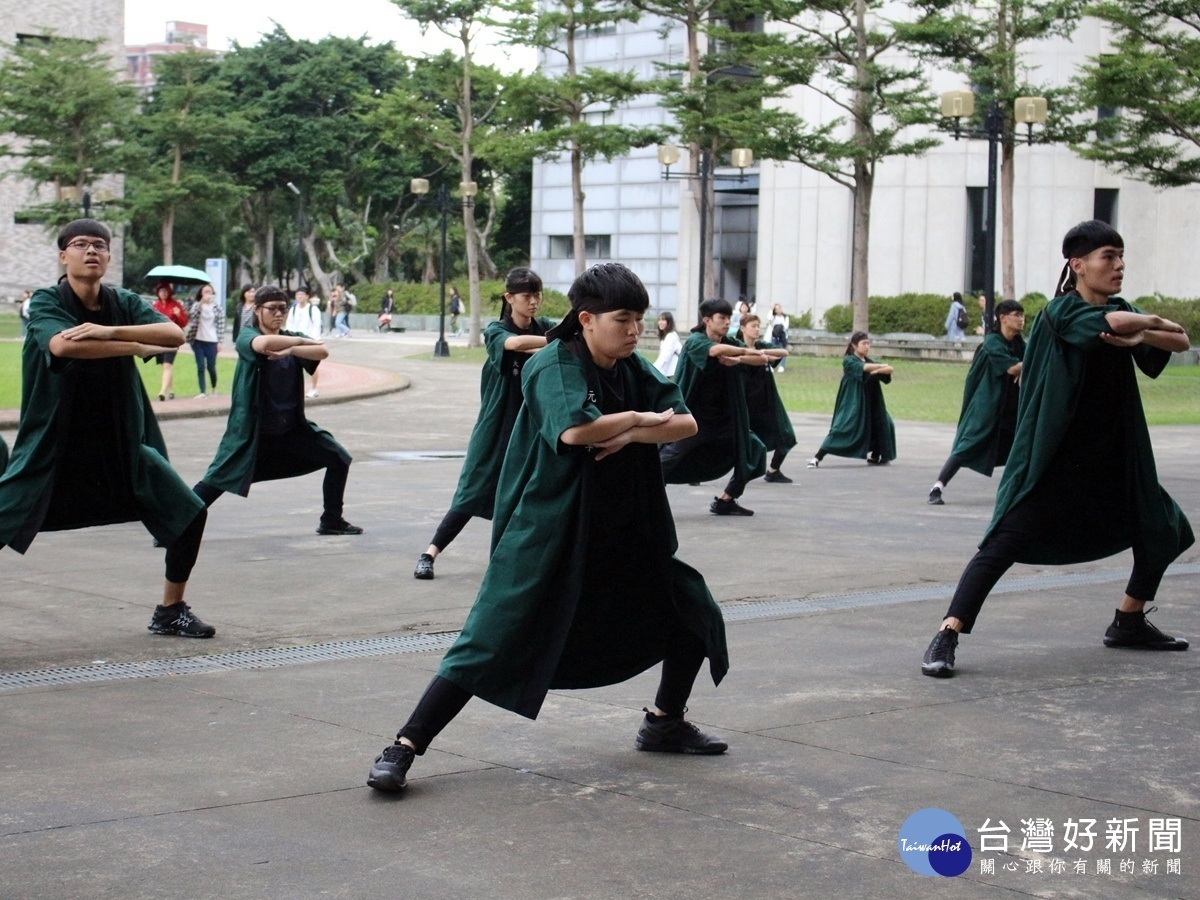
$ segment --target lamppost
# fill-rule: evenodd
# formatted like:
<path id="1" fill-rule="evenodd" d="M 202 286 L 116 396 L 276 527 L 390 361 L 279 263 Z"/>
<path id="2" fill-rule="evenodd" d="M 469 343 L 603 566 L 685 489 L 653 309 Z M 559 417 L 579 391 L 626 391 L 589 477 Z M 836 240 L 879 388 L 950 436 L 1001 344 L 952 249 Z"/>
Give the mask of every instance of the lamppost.
<path id="1" fill-rule="evenodd" d="M 1020 140 L 1020 134 L 1005 131 L 1004 115 L 999 100 L 993 97 L 989 102 L 983 127 L 961 128 L 961 120 L 974 115 L 974 94 L 969 91 L 952 91 L 941 94 L 941 112 L 944 117 L 953 119 L 953 130 L 956 141 L 961 137 L 985 137 L 988 141 L 988 181 L 985 206 L 985 250 L 983 269 L 986 322 L 994 322 L 995 296 L 996 210 L 998 146 L 1002 140 Z M 1033 124 L 1045 124 L 1047 117 L 1047 100 L 1041 97 L 1019 97 L 1014 102 L 1014 121 L 1027 125 L 1026 144 L 1034 143 Z"/>
<path id="2" fill-rule="evenodd" d="M 304 210 L 303 195 L 300 189 L 293 182 L 288 181 L 285 186 L 297 196 L 297 240 L 298 240 L 296 261 L 297 283 L 297 289 L 303 286 L 303 272 L 304 250 L 303 238 Z"/>
<path id="3" fill-rule="evenodd" d="M 440 286 L 439 336 L 434 348 L 434 357 L 449 357 L 449 348 L 445 336 L 446 300 L 447 217 L 452 205 L 445 183 L 440 181 L 436 198 L 431 201 L 428 197 L 430 186 L 429 180 L 424 178 L 412 178 L 410 186 L 411 192 L 418 197 L 418 204 L 430 205 L 441 212 L 441 246 L 439 270 Z M 462 207 L 467 208 L 473 207 L 473 199 L 477 192 L 477 184 L 473 181 L 460 182 L 460 193 L 462 197 Z"/>
<path id="4" fill-rule="evenodd" d="M 694 174 L 685 172 L 674 173 L 670 172 L 670 167 L 678 162 L 681 148 L 673 145 L 659 145 L 657 152 L 658 161 L 664 168 L 662 175 L 663 180 L 682 179 L 698 179 L 700 183 L 700 196 L 699 274 L 697 294 L 699 306 L 705 299 L 705 283 L 707 271 L 708 238 L 707 224 L 708 212 L 708 186 L 711 175 L 712 165 L 710 150 L 706 147 L 701 148 L 698 161 L 698 172 Z M 744 170 L 753 164 L 753 151 L 747 148 L 734 148 L 731 152 L 732 165 L 739 169 L 738 181 L 745 181 L 747 177 Z"/>

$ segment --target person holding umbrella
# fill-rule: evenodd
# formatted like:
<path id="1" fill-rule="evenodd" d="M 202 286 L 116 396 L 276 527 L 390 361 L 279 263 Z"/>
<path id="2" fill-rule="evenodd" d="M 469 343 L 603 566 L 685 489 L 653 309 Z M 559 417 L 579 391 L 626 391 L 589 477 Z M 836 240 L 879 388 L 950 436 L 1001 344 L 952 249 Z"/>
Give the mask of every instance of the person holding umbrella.
<path id="1" fill-rule="evenodd" d="M 182 304 L 174 297 L 171 283 L 163 281 L 158 284 L 155 291 L 156 298 L 151 305 L 154 310 L 160 313 L 182 329 L 186 329 L 188 325 L 188 316 Z M 178 351 L 172 350 L 158 355 L 155 359 L 163 368 L 158 400 L 174 399 L 173 384 L 173 365 Z"/>

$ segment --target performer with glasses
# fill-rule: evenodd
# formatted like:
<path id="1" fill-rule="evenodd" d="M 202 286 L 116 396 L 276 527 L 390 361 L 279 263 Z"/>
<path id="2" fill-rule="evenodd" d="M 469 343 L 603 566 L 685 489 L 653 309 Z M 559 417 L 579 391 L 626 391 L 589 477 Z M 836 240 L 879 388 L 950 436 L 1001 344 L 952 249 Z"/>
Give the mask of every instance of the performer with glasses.
<path id="1" fill-rule="evenodd" d="M 56 287 L 38 289 L 31 301 L 29 330 L 22 356 L 23 389 L 20 425 L 9 464 L 0 477 L 0 547 L 8 545 L 23 555 L 38 533 L 141 521 L 167 552 L 163 601 L 154 611 L 147 629 L 156 634 L 197 638 L 211 638 L 216 630 L 194 616 L 182 598 L 199 550 L 206 519 L 204 505 L 171 467 L 161 432 L 133 360 L 170 352 L 184 343 L 183 331 L 134 293 L 100 284 L 109 264 L 111 232 L 93 219 L 76 219 L 58 234 L 59 260 L 67 273 Z"/>
<path id="2" fill-rule="evenodd" d="M 312 373 L 329 352 L 322 341 L 282 329 L 290 304 L 285 290 L 270 284 L 255 291 L 255 320 L 241 330 L 237 345 L 238 358 L 226 431 L 208 471 L 194 489 L 207 508 L 227 490 L 247 497 L 252 483 L 295 477 L 324 468 L 324 508 L 316 532 L 325 535 L 359 535 L 364 530 L 343 519 L 344 494 L 351 457 L 333 436 L 305 418 L 303 372 Z"/>

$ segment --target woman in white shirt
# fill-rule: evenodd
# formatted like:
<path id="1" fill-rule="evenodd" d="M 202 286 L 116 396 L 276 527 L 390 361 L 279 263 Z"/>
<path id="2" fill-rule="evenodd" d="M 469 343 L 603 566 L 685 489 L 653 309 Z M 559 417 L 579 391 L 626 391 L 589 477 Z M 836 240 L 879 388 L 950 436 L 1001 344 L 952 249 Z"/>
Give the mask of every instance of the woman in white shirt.
<path id="1" fill-rule="evenodd" d="M 198 400 L 207 397 L 205 372 L 206 368 L 211 382 L 212 395 L 216 395 L 217 379 L 217 352 L 223 337 L 225 325 L 225 311 L 217 307 L 214 288 L 208 283 L 199 288 L 195 300 L 188 310 L 189 325 L 184 337 L 192 348 L 196 363 L 199 389 Z"/>
<path id="2" fill-rule="evenodd" d="M 682 346 L 680 338 L 676 330 L 674 318 L 671 312 L 663 311 L 658 318 L 657 327 L 660 343 L 660 350 L 654 365 L 665 377 L 672 378 L 675 372 Z"/>
<path id="3" fill-rule="evenodd" d="M 295 300 L 289 311 L 283 330 L 304 336 L 316 341 L 321 341 L 322 321 L 322 314 L 318 303 L 311 301 L 306 290 L 298 289 L 295 294 Z M 305 396 L 310 398 L 318 398 L 318 370 L 314 369 L 310 376 L 310 388 Z"/>

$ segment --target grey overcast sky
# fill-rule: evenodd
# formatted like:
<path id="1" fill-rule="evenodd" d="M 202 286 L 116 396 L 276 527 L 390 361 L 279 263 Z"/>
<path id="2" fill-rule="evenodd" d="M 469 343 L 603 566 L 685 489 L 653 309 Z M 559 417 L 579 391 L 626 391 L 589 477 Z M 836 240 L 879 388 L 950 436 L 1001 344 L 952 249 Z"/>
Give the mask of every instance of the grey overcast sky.
<path id="1" fill-rule="evenodd" d="M 306 3 L 293 0 L 126 0 L 126 44 L 156 43 L 164 40 L 167 21 L 183 21 L 208 25 L 208 46 L 220 50 L 228 49 L 234 40 L 243 45 L 256 44 L 261 34 L 271 31 L 277 22 L 294 38 L 314 40 L 331 35 L 357 38 L 365 34 L 372 44 L 390 40 L 404 53 L 415 56 L 456 48 L 456 43 L 432 28 L 423 37 L 418 26 L 404 16 L 390 0 L 335 0 L 329 3 Z M 523 48 L 500 47 L 484 33 L 480 41 L 478 60 L 508 71 L 531 70 L 536 62 L 533 51 Z"/>

